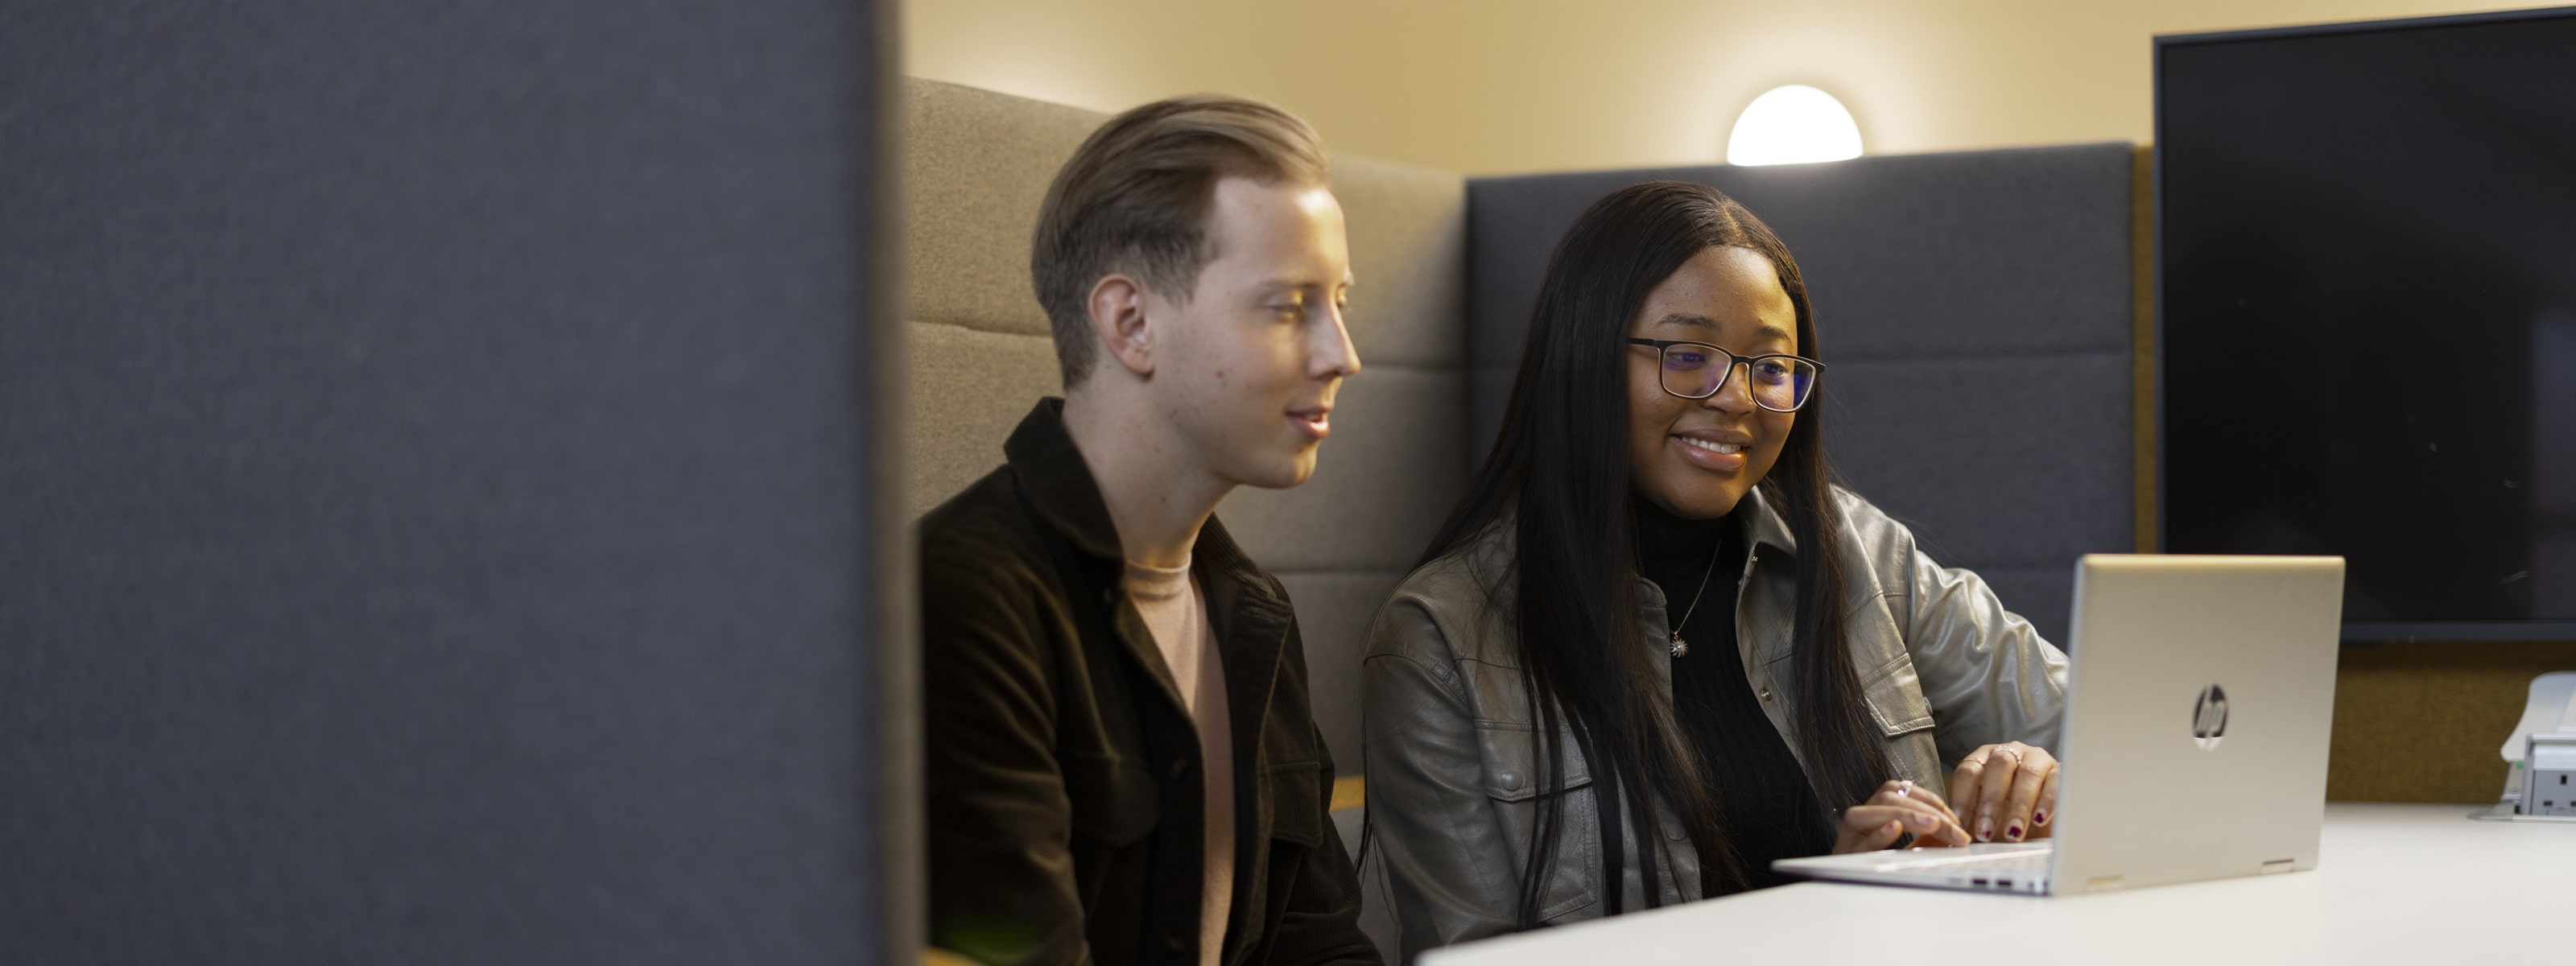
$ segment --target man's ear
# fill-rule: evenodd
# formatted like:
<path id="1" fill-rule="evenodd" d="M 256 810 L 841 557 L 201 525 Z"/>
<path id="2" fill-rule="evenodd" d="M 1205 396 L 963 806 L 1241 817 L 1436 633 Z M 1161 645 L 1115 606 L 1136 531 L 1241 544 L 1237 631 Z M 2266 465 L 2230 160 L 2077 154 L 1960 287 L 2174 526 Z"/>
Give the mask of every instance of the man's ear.
<path id="1" fill-rule="evenodd" d="M 1133 374 L 1140 377 L 1151 375 L 1153 370 L 1152 354 L 1154 330 L 1148 319 L 1149 292 L 1139 280 L 1124 274 L 1112 273 L 1097 280 L 1086 302 L 1087 312 L 1096 334 L 1101 338 L 1109 354 Z"/>

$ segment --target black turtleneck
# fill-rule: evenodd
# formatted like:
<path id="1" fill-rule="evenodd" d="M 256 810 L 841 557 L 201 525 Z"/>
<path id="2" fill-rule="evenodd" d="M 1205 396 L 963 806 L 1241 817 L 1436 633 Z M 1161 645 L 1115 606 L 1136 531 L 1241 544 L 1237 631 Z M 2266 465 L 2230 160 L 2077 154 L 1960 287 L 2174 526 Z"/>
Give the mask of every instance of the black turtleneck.
<path id="1" fill-rule="evenodd" d="M 1638 552 L 1642 573 L 1662 590 L 1667 602 L 1667 621 L 1680 629 L 1688 653 L 1672 659 L 1672 684 L 1677 718 L 1715 788 L 1727 834 L 1750 884 L 1757 889 L 1793 881 L 1770 870 L 1772 860 L 1823 854 L 1833 847 L 1833 827 L 1799 764 L 1766 714 L 1744 671 L 1735 633 L 1737 592 L 1748 558 L 1744 529 L 1733 515 L 1707 521 L 1676 517 L 1642 499 L 1634 499 Z"/>

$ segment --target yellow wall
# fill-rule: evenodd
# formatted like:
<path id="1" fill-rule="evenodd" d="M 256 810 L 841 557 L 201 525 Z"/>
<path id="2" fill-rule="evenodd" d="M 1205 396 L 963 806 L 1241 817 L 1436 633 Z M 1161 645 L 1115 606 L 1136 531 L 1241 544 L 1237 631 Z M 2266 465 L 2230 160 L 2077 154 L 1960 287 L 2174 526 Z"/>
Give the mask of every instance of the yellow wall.
<path id="1" fill-rule="evenodd" d="M 1448 0 L 914 0 L 903 12 L 908 74 L 1108 111 L 1175 93 L 1214 89 L 1269 98 L 1307 116 L 1337 150 L 1475 174 L 1720 161 L 1733 117 L 1757 94 L 1779 84 L 1807 82 L 1835 94 L 1854 112 L 1870 154 L 2106 140 L 2151 140 L 2150 37 L 2163 34 L 2551 5 L 2435 0 L 2172 0 L 2168 2 L 1804 0 Z"/>

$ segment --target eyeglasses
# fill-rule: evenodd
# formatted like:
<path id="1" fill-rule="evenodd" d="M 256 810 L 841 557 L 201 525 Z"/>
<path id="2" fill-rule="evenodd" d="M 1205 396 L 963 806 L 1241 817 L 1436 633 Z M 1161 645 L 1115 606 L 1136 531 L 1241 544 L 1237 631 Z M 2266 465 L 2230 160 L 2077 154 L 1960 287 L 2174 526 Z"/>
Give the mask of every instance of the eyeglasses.
<path id="1" fill-rule="evenodd" d="M 1739 363 L 1747 369 L 1751 399 L 1763 409 L 1778 412 L 1795 412 L 1810 399 L 1824 364 L 1788 353 L 1741 357 L 1717 346 L 1697 342 L 1627 338 L 1628 344 L 1656 348 L 1661 356 L 1659 375 L 1661 387 L 1671 395 L 1691 399 L 1705 399 L 1721 391 Z"/>

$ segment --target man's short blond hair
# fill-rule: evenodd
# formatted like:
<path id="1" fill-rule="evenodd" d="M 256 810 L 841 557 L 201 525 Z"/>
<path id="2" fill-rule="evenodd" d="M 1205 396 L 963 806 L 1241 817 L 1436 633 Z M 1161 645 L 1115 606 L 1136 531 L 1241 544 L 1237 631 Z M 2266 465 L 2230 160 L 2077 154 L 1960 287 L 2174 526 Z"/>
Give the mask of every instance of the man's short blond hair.
<path id="1" fill-rule="evenodd" d="M 1329 167 L 1319 136 L 1302 119 L 1265 102 L 1220 95 L 1193 95 L 1154 102 L 1119 114 L 1089 136 L 1054 178 L 1042 205 L 1032 245 L 1031 268 L 1036 294 L 1049 317 L 1065 387 L 1074 387 L 1089 373 L 1099 351 L 1086 303 L 1099 278 L 1115 272 L 1133 275 L 1162 297 L 1186 302 L 1201 270 L 1217 253 L 1206 226 L 1216 183 L 1224 176 L 1324 185 Z"/>

